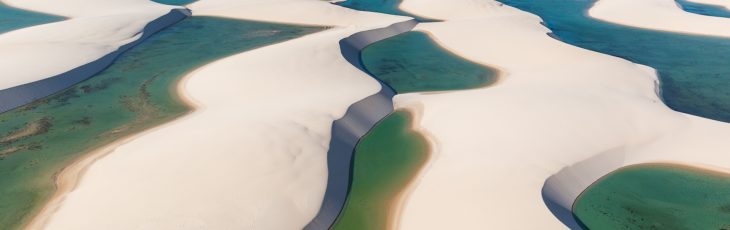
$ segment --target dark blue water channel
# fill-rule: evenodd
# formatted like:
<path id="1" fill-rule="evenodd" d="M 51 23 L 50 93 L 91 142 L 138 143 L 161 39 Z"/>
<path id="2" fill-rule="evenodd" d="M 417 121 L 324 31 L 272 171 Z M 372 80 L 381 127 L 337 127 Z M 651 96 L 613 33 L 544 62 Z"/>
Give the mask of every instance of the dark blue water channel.
<path id="1" fill-rule="evenodd" d="M 665 103 L 674 110 L 730 123 L 730 38 L 691 35 L 634 28 L 597 20 L 587 15 L 587 10 L 594 4 L 595 0 L 558 0 L 544 1 L 522 0 L 501 0 L 501 2 L 542 17 L 546 24 L 560 40 L 579 47 L 627 59 L 633 62 L 650 66 L 658 70 L 662 82 L 661 89 Z"/>
<path id="2" fill-rule="evenodd" d="M 63 17 L 51 15 L 35 12 L 23 10 L 16 8 L 11 7 L 4 4 L 0 2 L 0 34 L 6 32 L 13 30 L 36 25 L 58 21 L 63 20 Z"/>

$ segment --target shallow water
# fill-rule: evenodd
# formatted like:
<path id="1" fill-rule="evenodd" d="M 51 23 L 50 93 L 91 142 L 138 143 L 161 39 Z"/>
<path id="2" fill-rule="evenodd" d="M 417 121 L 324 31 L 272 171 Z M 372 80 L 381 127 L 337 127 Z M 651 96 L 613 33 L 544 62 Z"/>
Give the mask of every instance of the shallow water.
<path id="1" fill-rule="evenodd" d="M 182 6 L 187 5 L 191 3 L 198 1 L 196 0 L 152 0 L 152 1 L 163 4 L 170 5 L 175 5 Z"/>
<path id="2" fill-rule="evenodd" d="M 577 218 L 589 229 L 730 229 L 730 177 L 686 167 L 679 167 L 675 165 L 664 165 L 655 164 L 634 166 L 620 169 L 606 176 L 587 189 L 579 198 L 573 209 Z"/>
<path id="3" fill-rule="evenodd" d="M 47 23 L 64 20 L 65 18 L 63 17 L 45 14 L 36 12 L 28 11 L 8 6 L 0 2 L 0 34 L 6 32 L 26 27 Z"/>
<path id="4" fill-rule="evenodd" d="M 686 0 L 675 0 L 680 5 L 682 9 L 688 12 L 709 16 L 722 17 L 730 17 L 730 11 L 726 8 L 722 6 L 718 5 L 704 4 L 691 2 Z"/>
<path id="5" fill-rule="evenodd" d="M 433 22 L 438 20 L 431 19 L 414 15 L 399 9 L 399 7 L 403 0 L 347 0 L 347 1 L 335 3 L 338 5 L 356 10 L 362 11 L 366 11 L 382 13 L 387 14 L 398 15 L 411 17 L 415 19 L 420 22 Z"/>
<path id="6" fill-rule="evenodd" d="M 385 118 L 369 131 L 358 143 L 354 157 L 352 171 L 352 183 L 345 207 L 332 228 L 338 230 L 357 230 L 388 229 L 387 225 L 393 215 L 393 206 L 398 195 L 403 189 L 416 175 L 418 171 L 425 163 L 428 156 L 428 152 L 426 139 L 419 133 L 413 130 L 411 125 L 413 118 L 407 111 L 396 111 Z"/>
<path id="7" fill-rule="evenodd" d="M 363 64 L 369 72 L 390 86 L 398 93 L 403 93 L 425 91 L 440 91 L 475 88 L 489 84 L 496 79 L 496 70 L 466 60 L 447 51 L 434 42 L 426 33 L 411 31 L 375 43 L 363 49 L 361 55 Z"/>
<path id="8" fill-rule="evenodd" d="M 175 118 L 187 112 L 188 108 L 179 102 L 174 89 L 177 81 L 185 74 L 208 62 L 240 52 L 290 39 L 321 30 L 321 28 L 286 25 L 208 17 L 190 17 L 154 35 L 141 44 L 124 53 L 107 69 L 88 80 L 38 102 L 0 114 L 0 214 L 0 226 L 4 229 L 18 228 L 53 192 L 53 175 L 88 150 L 107 144 L 117 139 Z"/>
<path id="9" fill-rule="evenodd" d="M 594 0 L 565 0 L 543 1 L 521 0 L 500 0 L 504 3 L 535 14 L 541 17 L 558 38 L 569 44 L 603 53 L 624 58 L 633 62 L 650 66 L 658 70 L 662 83 L 662 96 L 666 104 L 675 110 L 721 121 L 730 122 L 730 38 L 724 38 L 673 33 L 641 29 L 603 22 L 587 16 L 586 12 L 593 4 Z"/>

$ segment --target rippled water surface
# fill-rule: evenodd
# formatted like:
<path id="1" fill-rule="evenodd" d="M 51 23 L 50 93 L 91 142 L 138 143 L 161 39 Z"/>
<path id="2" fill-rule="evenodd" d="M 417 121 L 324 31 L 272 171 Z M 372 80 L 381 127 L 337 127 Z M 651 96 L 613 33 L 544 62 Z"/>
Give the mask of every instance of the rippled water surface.
<path id="1" fill-rule="evenodd" d="M 680 229 L 730 229 L 730 176 L 713 173 L 693 168 L 670 165 L 657 165 L 633 166 L 618 170 L 601 179 L 585 191 L 576 202 L 573 209 L 576 217 L 589 229 L 661 229 L 665 230 Z"/>

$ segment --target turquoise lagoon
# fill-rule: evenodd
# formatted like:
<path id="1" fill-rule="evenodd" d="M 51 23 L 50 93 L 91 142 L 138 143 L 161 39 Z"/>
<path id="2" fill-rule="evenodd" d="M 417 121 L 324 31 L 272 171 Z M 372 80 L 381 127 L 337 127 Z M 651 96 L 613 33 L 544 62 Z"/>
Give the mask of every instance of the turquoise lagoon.
<path id="1" fill-rule="evenodd" d="M 623 58 L 633 62 L 650 66 L 658 70 L 662 84 L 661 89 L 663 99 L 668 106 L 675 110 L 721 121 L 730 122 L 730 39 L 717 37 L 691 35 L 634 28 L 605 22 L 588 17 L 587 11 L 593 4 L 595 0 L 565 0 L 543 1 L 519 0 L 500 0 L 504 3 L 535 14 L 543 18 L 546 24 L 560 40 L 579 47 Z"/>
<path id="2" fill-rule="evenodd" d="M 31 26 L 53 22 L 62 20 L 66 19 L 63 17 L 34 12 L 11 7 L 0 2 L 0 34 L 13 30 Z"/>
<path id="3" fill-rule="evenodd" d="M 723 6 L 717 5 L 705 4 L 692 2 L 685 0 L 675 0 L 682 8 L 684 10 L 688 12 L 709 16 L 722 17 L 730 17 L 730 11 Z"/>
<path id="4" fill-rule="evenodd" d="M 152 1 L 163 4 L 171 5 L 175 5 L 182 6 L 190 4 L 197 1 L 198 0 L 152 0 Z"/>
<path id="5" fill-rule="evenodd" d="M 152 36 L 148 40 L 124 53 L 108 68 L 94 77 L 59 93 L 25 106 L 0 114 L 0 214 L 0 229 L 18 229 L 36 212 L 54 191 L 53 176 L 64 167 L 92 149 L 183 115 L 189 110 L 176 96 L 175 85 L 183 75 L 208 62 L 244 51 L 298 37 L 321 30 L 323 28 L 275 24 L 210 17 L 190 17 Z"/>
<path id="6" fill-rule="evenodd" d="M 488 67 L 471 62 L 451 53 L 438 45 L 427 33 L 410 31 L 375 43 L 362 50 L 361 55 L 362 63 L 368 71 L 391 87 L 398 93 L 453 90 L 474 88 L 488 85 L 496 79 L 497 71 Z"/>
<path id="7" fill-rule="evenodd" d="M 387 14 L 398 15 L 411 17 L 415 19 L 420 22 L 433 22 L 438 20 L 431 19 L 418 16 L 404 11 L 398 8 L 403 0 L 347 0 L 347 1 L 336 3 L 341 6 L 361 11 L 366 11 L 382 13 Z"/>
<path id="8" fill-rule="evenodd" d="M 730 39 L 717 37 L 691 35 L 634 28 L 600 21 L 587 16 L 587 11 L 593 4 L 595 0 L 565 0 L 543 1 L 521 0 L 500 0 L 504 3 L 540 16 L 558 39 L 576 46 L 619 57 L 657 69 L 662 83 L 661 90 L 665 103 L 675 110 L 730 123 Z M 644 167 L 630 167 L 610 174 L 586 190 L 573 206 L 574 216 L 588 229 L 720 229 L 730 227 L 730 218 L 726 206 L 730 201 L 730 177 L 676 167 L 648 166 Z"/>

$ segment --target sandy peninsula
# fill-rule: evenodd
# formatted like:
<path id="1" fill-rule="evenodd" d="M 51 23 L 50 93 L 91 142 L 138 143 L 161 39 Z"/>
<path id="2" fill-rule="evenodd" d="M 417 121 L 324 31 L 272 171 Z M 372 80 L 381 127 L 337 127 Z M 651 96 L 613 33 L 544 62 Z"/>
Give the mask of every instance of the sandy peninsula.
<path id="1" fill-rule="evenodd" d="M 146 133 L 118 146 L 80 172 L 77 186 L 69 193 L 60 195 L 53 212 L 39 218 L 46 219 L 44 229 L 298 229 L 307 224 L 319 209 L 327 180 L 326 156 L 332 122 L 344 114 L 349 105 L 380 90 L 379 83 L 347 62 L 341 55 L 338 41 L 358 31 L 383 27 L 409 18 L 354 11 L 317 0 L 243 1 L 223 1 L 203 0 L 189 6 L 195 15 L 211 15 L 255 20 L 331 26 L 329 30 L 278 44 L 235 55 L 204 66 L 187 76 L 179 92 L 194 102 L 195 111 L 182 119 Z M 301 9 L 292 14 L 281 14 L 294 8 Z"/>
<path id="2" fill-rule="evenodd" d="M 640 1 L 626 0 L 599 0 L 588 12 L 591 17 L 613 23 L 640 28 L 693 34 L 717 36 L 722 36 L 726 37 L 730 36 L 730 21 L 726 18 L 708 16 L 697 14 L 689 13 L 681 9 L 674 0 L 644 0 Z M 725 7 L 730 5 L 729 1 L 711 0 L 694 0 L 693 2 L 721 5 L 722 2 Z"/>

